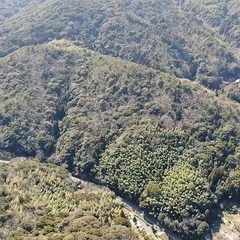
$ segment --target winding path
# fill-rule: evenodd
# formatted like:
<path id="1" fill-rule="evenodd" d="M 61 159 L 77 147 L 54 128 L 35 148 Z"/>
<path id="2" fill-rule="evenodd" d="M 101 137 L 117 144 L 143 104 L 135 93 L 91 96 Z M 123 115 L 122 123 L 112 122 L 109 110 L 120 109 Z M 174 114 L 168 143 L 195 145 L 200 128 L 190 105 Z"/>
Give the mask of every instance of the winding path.
<path id="1" fill-rule="evenodd" d="M 162 230 L 168 234 L 169 240 L 183 240 L 179 237 L 169 229 L 164 226 L 152 216 L 149 214 L 145 212 L 141 209 L 134 203 L 128 200 L 121 198 L 123 203 L 125 206 L 125 207 L 129 209 L 129 206 L 133 211 L 133 212 L 142 218 L 144 218 L 144 221 L 150 224 L 151 225 L 155 225 L 159 227 Z"/>
<path id="2" fill-rule="evenodd" d="M 140 209 L 138 205 L 131 201 L 124 198 L 120 195 L 115 192 L 116 195 L 121 198 L 122 201 L 125 208 L 129 210 L 132 214 L 136 215 L 141 221 L 143 224 L 144 229 L 147 230 L 146 232 L 148 232 L 148 230 L 149 225 L 152 226 L 158 226 L 160 230 L 164 231 L 168 236 L 169 238 L 169 240 L 181 240 L 183 239 L 179 237 L 168 228 L 164 226 L 152 216 L 141 209 Z M 105 188 L 106 190 L 114 192 L 114 191 L 109 188 L 104 184 L 100 181 L 96 179 L 90 180 L 84 180 L 80 178 L 74 177 L 71 175 L 70 174 L 71 179 L 78 184 L 81 182 L 81 183 L 86 184 L 90 184 L 95 186 L 96 187 L 101 188 Z"/>
<path id="3" fill-rule="evenodd" d="M 162 225 L 153 217 L 147 213 L 146 213 L 141 209 L 133 202 L 123 198 L 121 198 L 123 197 L 118 195 L 121 199 L 123 203 L 124 207 L 130 211 L 140 219 L 143 223 L 143 225 L 145 224 L 147 228 L 149 224 L 151 226 L 155 225 L 159 227 L 162 230 L 168 234 L 169 240 L 183 240 L 175 234 L 169 229 Z M 72 180 L 78 184 L 81 183 L 90 184 L 94 185 L 99 188 L 103 188 L 103 187 L 108 190 L 111 191 L 110 189 L 103 184 L 96 182 L 87 181 L 79 178 L 73 177 L 75 176 L 70 175 L 70 177 Z M 0 159 L 0 163 L 9 164 L 10 162 L 10 160 L 6 160 Z"/>

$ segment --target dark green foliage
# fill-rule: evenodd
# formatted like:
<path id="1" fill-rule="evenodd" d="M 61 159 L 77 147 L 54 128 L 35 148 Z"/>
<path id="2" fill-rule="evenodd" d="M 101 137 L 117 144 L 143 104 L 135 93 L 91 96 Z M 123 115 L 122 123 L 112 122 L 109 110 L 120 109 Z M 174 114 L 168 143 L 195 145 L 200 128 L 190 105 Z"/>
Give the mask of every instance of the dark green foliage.
<path id="1" fill-rule="evenodd" d="M 231 99 L 239 103 L 240 103 L 240 81 L 238 78 L 238 82 L 235 82 L 223 87 L 222 89 L 222 93 L 226 95 Z"/>
<path id="2" fill-rule="evenodd" d="M 238 52 L 239 42 L 239 18 L 238 14 L 239 2 L 235 0 L 226 1 L 222 0 L 209 2 L 192 0 L 181 1 L 183 6 L 179 6 L 175 0 L 164 1 L 160 0 L 149 2 L 145 1 L 133 0 L 126 3 L 122 1 L 110 1 L 96 0 L 92 1 L 80 0 L 49 0 L 38 4 L 34 1 L 24 0 L 11 14 L 12 8 L 6 9 L 6 14 L 2 14 L 2 19 L 11 15 L 11 19 L 4 20 L 0 27 L 0 56 L 3 56 L 23 46 L 46 42 L 56 39 L 69 39 L 90 49 L 109 55 L 116 56 L 161 70 L 173 73 L 180 77 L 196 79 L 205 86 L 218 89 L 222 81 L 233 81 L 240 77 L 239 56 Z M 10 6 L 16 1 L 7 0 Z M 26 5 L 27 7 L 20 9 Z"/>
<path id="3" fill-rule="evenodd" d="M 235 178 L 234 169 L 239 169 L 239 108 L 238 103 L 207 89 L 196 83 L 186 80 L 139 65 L 86 50 L 67 40 L 59 40 L 37 46 L 25 47 L 1 59 L 0 120 L 0 149 L 17 155 L 36 156 L 40 159 L 66 165 L 75 174 L 96 176 L 136 200 L 140 198 L 141 205 L 170 227 L 189 238 L 205 233 L 210 219 L 203 214 L 216 203 L 220 203 L 226 199 L 235 199 L 238 192 L 237 184 L 231 185 L 230 180 Z M 176 172 L 185 167 L 187 174 L 193 172 L 197 178 L 193 184 L 183 176 L 182 182 L 177 181 L 172 191 L 167 192 L 169 185 L 176 177 Z M 42 218 L 37 228 L 45 234 L 57 230 L 54 226 L 62 222 Z M 56 194 L 56 190 L 48 183 L 41 183 L 42 191 Z M 43 217 L 52 209 L 40 209 L 36 212 Z M 28 196 L 19 198 L 19 205 L 28 202 Z M 175 202 L 175 198 L 181 200 L 179 207 L 168 205 Z M 94 235 L 100 236 L 102 233 L 96 228 Z M 88 195 L 83 197 L 87 201 L 94 196 Z M 110 221 L 103 214 L 103 223 Z M 2 179 L 6 179 L 6 172 L 2 171 Z M 5 202 L 2 206 L 3 210 L 9 208 Z M 41 225 L 41 221 L 48 222 L 47 227 Z M 90 211 L 91 207 L 87 205 L 85 210 Z M 65 212 L 60 211 L 59 215 L 64 216 Z M 40 178 L 36 178 L 36 184 L 40 182 Z M 29 185 L 23 181 L 23 186 Z M 214 197 L 210 197 L 209 190 Z M 26 206 L 31 210 L 33 206 Z M 6 194 L 3 188 L 2 195 Z M 201 193 L 203 198 L 199 200 Z M 10 202 L 12 196 L 8 196 Z M 79 217 L 83 217 L 82 212 Z"/>
<path id="4" fill-rule="evenodd" d="M 91 0 L 6 0 L 0 2 L 0 154 L 19 156 L 36 157 L 41 160 L 61 164 L 77 175 L 96 177 L 138 202 L 144 208 L 185 239 L 201 239 L 208 231 L 214 206 L 224 206 L 224 202 L 240 203 L 240 153 L 239 140 L 240 92 L 239 88 L 240 70 L 240 37 L 239 0 L 186 0 L 182 1 L 168 0 L 145 1 L 135 0 Z M 123 211 L 119 210 L 120 204 L 111 194 L 97 193 L 76 194 L 77 186 L 68 179 L 65 171 L 52 165 L 42 165 L 36 162 L 22 160 L 15 163 L 10 167 L 0 166 L 0 238 L 19 239 L 100 239 L 139 239 L 130 231 L 130 223 Z M 195 80 L 199 83 L 193 82 L 186 79 Z"/>
<path id="5" fill-rule="evenodd" d="M 223 1 L 215 0 L 211 1 L 197 0 L 190 0 L 185 2 L 184 8 L 187 10 L 192 10 L 200 20 L 208 24 L 211 30 L 217 30 L 220 35 L 225 37 L 231 43 L 238 47 L 240 46 L 239 29 L 239 16 L 238 12 L 239 2 L 235 1 Z M 229 60 L 231 59 L 231 56 L 228 56 Z"/>
<path id="6" fill-rule="evenodd" d="M 208 216 L 213 206 L 228 200 L 239 202 L 240 187 L 239 121 L 240 112 L 239 103 L 239 82 L 234 82 L 221 88 L 222 82 L 232 82 L 240 77 L 239 56 L 239 2 L 235 0 L 215 0 L 211 1 L 195 0 L 175 1 L 153 1 L 53 0 L 41 1 L 21 0 L 5 0 L 0 3 L 0 143 L 0 150 L 18 156 L 35 156 L 39 159 L 65 165 L 77 175 L 95 175 L 118 190 L 139 201 L 141 205 L 164 223 L 186 238 L 198 239 L 208 231 L 211 220 Z M 21 235 L 40 239 L 44 236 L 51 239 L 137 239 L 128 229 L 129 223 L 122 213 L 113 217 L 108 215 L 117 205 L 110 195 L 106 204 L 95 194 L 75 195 L 76 186 L 67 180 L 65 171 L 52 172 L 53 166 L 42 167 L 35 163 L 20 162 L 13 166 L 13 177 L 6 166 L 1 168 L 0 177 L 0 225 L 12 230 L 10 238 L 16 239 Z M 177 76 L 195 80 L 207 88 L 218 90 L 214 93 L 197 84 L 156 70 L 163 70 Z M 131 61 L 129 62 L 92 52 L 82 47 Z M 6 233 L 2 229 L 0 238 L 4 238 Z M 153 69 L 131 63 L 140 63 Z M 85 203 L 77 209 L 78 203 Z"/>
<path id="7" fill-rule="evenodd" d="M 16 0 L 5 0 L 0 2 L 1 6 L 0 13 L 0 22 L 2 22 L 4 20 L 9 18 L 15 14 L 22 10 L 26 10 L 23 8 L 30 8 L 36 6 L 36 4 L 42 3 L 41 2 L 41 0 L 20 0 L 22 1 Z"/>
<path id="8" fill-rule="evenodd" d="M 208 228 L 201 227 L 197 230 L 199 224 L 206 219 L 205 212 L 211 205 L 211 196 L 206 179 L 203 178 L 200 171 L 195 169 L 188 163 L 182 165 L 181 161 L 190 161 L 180 156 L 182 155 L 188 141 L 183 132 L 177 131 L 168 131 L 162 128 L 156 129 L 149 127 L 145 129 L 138 126 L 137 129 L 133 128 L 128 134 L 121 135 L 115 142 L 108 147 L 104 153 L 97 169 L 99 176 L 118 189 L 131 196 L 138 197 L 141 193 L 141 198 L 140 205 L 157 216 L 161 212 L 159 219 L 174 230 L 184 234 L 186 236 L 190 237 L 198 236 L 198 233 L 204 234 Z"/>

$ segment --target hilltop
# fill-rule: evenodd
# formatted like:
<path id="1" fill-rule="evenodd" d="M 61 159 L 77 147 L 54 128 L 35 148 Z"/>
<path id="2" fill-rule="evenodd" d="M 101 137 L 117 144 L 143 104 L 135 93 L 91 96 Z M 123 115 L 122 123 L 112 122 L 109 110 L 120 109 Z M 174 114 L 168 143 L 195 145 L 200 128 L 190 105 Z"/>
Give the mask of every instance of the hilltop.
<path id="1" fill-rule="evenodd" d="M 80 0 L 50 0 L 46 1 L 24 1 L 14 13 L 5 14 L 10 16 L 2 19 L 0 30 L 0 56 L 4 56 L 20 47 L 33 44 L 37 44 L 50 41 L 54 39 L 66 39 L 75 41 L 82 46 L 112 56 L 118 57 L 148 66 L 158 70 L 173 73 L 178 76 L 195 80 L 212 89 L 219 89 L 223 81 L 230 82 L 240 78 L 239 26 L 238 1 L 234 0 L 227 1 L 223 0 L 207 2 L 201 0 L 195 1 L 191 0 L 179 1 L 173 0 L 167 1 L 113 0 L 109 1 L 97 0 L 92 1 Z M 12 1 L 8 0 L 10 5 Z"/>
<path id="2" fill-rule="evenodd" d="M 0 155 L 11 157 L 28 157 L 15 165 L 13 169 L 5 166 L 1 171 L 1 181 L 5 188 L 0 191 L 0 199 L 3 204 L 0 210 L 0 221 L 4 229 L 0 231 L 1 237 L 6 238 L 12 226 L 16 237 L 18 226 L 23 237 L 47 236 L 51 238 L 54 234 L 62 240 L 67 236 L 58 229 L 64 229 L 69 233 L 70 221 L 74 221 L 69 239 L 79 238 L 76 229 L 82 221 L 71 214 L 78 207 L 74 201 L 81 202 L 75 195 L 75 185 L 69 182 L 65 171 L 56 166 L 61 165 L 76 176 L 98 181 L 109 186 L 119 194 L 133 200 L 162 223 L 184 239 L 201 239 L 207 235 L 211 237 L 211 225 L 221 217 L 222 210 L 233 210 L 240 201 L 240 116 L 239 94 L 240 64 L 240 37 L 239 1 L 235 0 L 157 0 L 153 1 L 129 0 L 3 0 L 0 5 Z M 131 239 L 138 239 L 130 229 L 113 226 L 112 221 L 99 223 L 95 216 L 83 209 L 90 224 L 83 230 L 90 239 L 113 239 L 119 237 L 117 232 L 124 232 Z M 52 198 L 43 210 L 34 196 L 38 196 L 40 190 L 42 199 Z M 45 225 L 27 224 L 30 215 L 43 220 Z M 50 193 L 33 180 L 37 174 L 41 182 Z M 14 186 L 26 186 L 20 191 L 23 196 L 17 195 Z M 33 157 L 48 164 L 42 165 L 27 159 Z M 91 221 L 101 225 L 102 230 L 91 228 Z M 38 216 L 30 210 L 37 207 L 42 211 Z M 47 209 L 54 214 L 51 219 L 47 219 Z M 31 199 L 28 191 L 30 187 L 35 191 Z M 116 200 L 110 197 L 106 209 Z M 64 197 L 65 192 L 71 198 L 69 204 Z M 94 199 L 90 208 L 99 204 Z M 113 235 L 105 238 L 109 229 Z M 59 210 L 63 202 L 63 216 Z M 113 217 L 106 214 L 101 219 Z M 84 199 L 90 196 L 82 194 Z M 20 219 L 27 212 L 26 218 Z M 24 181 L 27 175 L 29 182 Z M 56 222 L 59 228 L 53 227 Z"/>
<path id="3" fill-rule="evenodd" d="M 40 45 L 24 47 L 0 59 L 1 77 L 0 112 L 1 116 L 0 125 L 0 150 L 19 156 L 35 156 L 41 160 L 65 165 L 73 174 L 92 178 L 96 177 L 139 202 L 141 206 L 149 211 L 170 228 L 190 239 L 207 233 L 214 209 L 230 197 L 234 201 L 238 201 L 239 182 L 238 177 L 239 171 L 239 104 L 223 95 L 219 96 L 214 92 L 205 88 L 197 83 L 133 63 L 85 49 L 68 40 L 59 40 Z"/>

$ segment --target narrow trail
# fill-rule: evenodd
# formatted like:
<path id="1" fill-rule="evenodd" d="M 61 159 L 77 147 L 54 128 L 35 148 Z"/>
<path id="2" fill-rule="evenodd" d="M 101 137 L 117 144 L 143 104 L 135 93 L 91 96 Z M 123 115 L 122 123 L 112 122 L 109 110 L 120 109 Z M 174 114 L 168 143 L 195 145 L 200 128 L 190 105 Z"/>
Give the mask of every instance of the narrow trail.
<path id="1" fill-rule="evenodd" d="M 164 226 L 152 216 L 149 214 L 145 212 L 141 209 L 134 203 L 128 200 L 121 198 L 124 205 L 127 209 L 132 210 L 133 213 L 138 215 L 141 219 L 151 225 L 155 225 L 159 227 L 159 229 L 167 233 L 169 240 L 181 240 L 181 238 L 179 237 L 169 229 Z"/>
<path id="2" fill-rule="evenodd" d="M 121 201 L 123 202 L 123 206 L 134 215 L 138 217 L 142 222 L 144 225 L 143 227 L 147 230 L 148 227 L 156 226 L 158 227 L 160 231 L 164 231 L 168 236 L 170 240 L 181 240 L 183 239 L 179 237 L 168 228 L 162 225 L 159 221 L 149 214 L 143 211 L 137 204 L 130 200 L 125 198 L 121 195 L 112 190 L 100 181 L 95 179 L 88 180 L 84 180 L 76 177 L 70 176 L 72 180 L 78 184 L 80 182 L 85 185 L 89 184 L 95 187 L 100 189 L 104 189 L 108 191 L 114 192 L 116 196 L 120 197 Z"/>
<path id="3" fill-rule="evenodd" d="M 133 202 L 129 200 L 124 198 L 118 194 L 114 193 L 116 194 L 116 196 L 120 197 L 123 203 L 123 205 L 126 209 L 139 218 L 142 222 L 146 229 L 150 226 L 150 227 L 155 225 L 156 226 L 161 230 L 167 233 L 169 240 L 183 240 L 179 237 L 169 229 L 164 226 L 157 221 L 154 217 L 145 212 L 141 209 Z M 99 189 L 104 189 L 112 192 L 114 192 L 110 189 L 105 185 L 99 181 L 98 180 L 92 181 L 88 180 L 84 180 L 80 178 L 75 177 L 70 174 L 70 178 L 76 183 L 78 184 L 91 185 Z M 6 160 L 0 159 L 0 163 L 6 164 L 10 164 L 11 162 L 10 160 Z"/>

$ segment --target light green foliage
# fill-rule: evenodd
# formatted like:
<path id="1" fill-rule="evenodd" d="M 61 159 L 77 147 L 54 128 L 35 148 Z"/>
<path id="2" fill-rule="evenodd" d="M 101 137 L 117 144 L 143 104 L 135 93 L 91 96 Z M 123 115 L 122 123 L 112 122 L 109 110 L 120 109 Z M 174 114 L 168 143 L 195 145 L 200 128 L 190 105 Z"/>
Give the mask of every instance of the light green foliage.
<path id="1" fill-rule="evenodd" d="M 137 126 L 125 134 L 121 135 L 115 142 L 108 147 L 102 156 L 100 163 L 97 170 L 99 173 L 99 177 L 104 179 L 122 191 L 132 196 L 139 196 L 143 190 L 146 183 L 154 180 L 158 182 L 166 175 L 168 170 L 178 161 L 186 143 L 187 138 L 182 131 L 171 131 L 150 127 L 143 127 Z"/>
<path id="2" fill-rule="evenodd" d="M 211 195 L 208 189 L 206 180 L 201 175 L 199 171 L 186 163 L 177 163 L 168 173 L 168 174 L 159 184 L 150 182 L 150 183 L 146 185 L 142 195 L 140 204 L 154 213 L 162 221 L 176 231 L 184 233 L 185 237 L 189 235 L 193 238 L 204 234 L 208 230 L 207 226 L 205 212 L 211 206 Z"/>
<path id="3" fill-rule="evenodd" d="M 157 182 L 151 181 L 149 183 L 144 186 L 144 190 L 141 195 L 141 198 L 145 199 L 148 198 L 159 198 L 160 194 L 161 194 L 161 190 L 160 186 Z"/>
<path id="4" fill-rule="evenodd" d="M 219 203 L 230 196 L 230 192 L 226 182 L 233 170 L 239 167 L 239 107 L 237 103 L 216 94 L 196 83 L 129 62 L 97 53 L 78 46 L 73 42 L 65 40 L 56 40 L 45 44 L 22 48 L 0 60 L 0 66 L 2 74 L 0 114 L 0 148 L 17 155 L 33 156 L 59 164 L 65 164 L 71 172 L 81 175 L 96 176 L 137 200 L 144 198 L 144 190 L 149 182 L 160 184 L 168 175 L 173 167 L 181 162 L 189 164 L 200 174 Z M 169 227 L 173 227 L 190 238 L 206 228 L 201 227 L 197 232 L 198 225 L 204 220 L 191 221 L 186 225 L 183 218 L 175 219 L 170 213 L 168 218 L 161 209 L 157 194 L 144 199 L 141 204 L 155 215 L 160 215 Z M 45 184 L 39 194 L 44 206 L 55 202 L 49 211 L 67 213 L 62 207 L 58 191 Z M 109 222 L 102 209 L 108 209 L 109 202 L 102 202 L 93 208 L 102 222 Z M 52 230 L 54 221 L 50 220 L 48 227 L 41 230 L 46 235 Z M 187 216 L 191 213 L 191 209 L 199 209 L 202 215 L 201 204 L 186 211 Z M 67 212 L 75 207 L 70 202 L 66 206 Z M 192 219 L 199 219 L 198 212 L 194 210 Z M 38 215 L 44 215 L 46 210 L 38 209 Z M 188 231 L 189 227 L 194 221 L 192 231 Z M 90 210 L 94 207 L 86 205 L 86 209 Z M 188 199 L 188 195 L 183 195 L 183 199 Z M 15 204 L 19 208 L 21 204 Z"/>
<path id="5" fill-rule="evenodd" d="M 228 85 L 223 87 L 222 89 L 222 93 L 231 99 L 239 103 L 240 103 L 240 82 L 236 82 L 232 83 Z"/>
<path id="6" fill-rule="evenodd" d="M 188 217 L 192 215 L 186 215 L 186 211 L 190 210 L 192 214 L 196 211 L 200 211 L 198 206 L 201 206 L 203 213 L 210 204 L 210 193 L 207 189 L 207 183 L 201 176 L 200 172 L 194 169 L 191 165 L 187 164 L 177 164 L 170 170 L 168 174 L 160 184 L 161 188 L 161 194 L 157 197 L 159 197 L 161 204 L 162 209 L 163 207 L 163 212 L 166 211 L 169 215 L 173 214 L 179 217 Z"/>
<path id="7" fill-rule="evenodd" d="M 112 221 L 112 218 L 118 218 L 121 207 L 121 201 L 115 197 L 112 193 L 106 192 L 100 190 L 93 192 L 79 193 L 75 184 L 69 177 L 68 173 L 64 169 L 51 164 L 39 164 L 36 160 L 16 159 L 9 166 L 1 164 L 0 174 L 0 180 L 1 184 L 0 191 L 0 221 L 1 225 L 0 234 L 0 239 L 70 239 L 70 232 L 73 239 L 82 239 L 78 237 L 85 235 L 90 239 L 106 239 L 105 235 L 111 234 L 115 235 L 114 231 L 122 226 L 126 226 L 128 221 L 125 217 L 123 221 Z M 125 230 L 131 239 L 138 239 L 137 235 L 133 234 L 130 228 Z"/>
<path id="8" fill-rule="evenodd" d="M 184 239 L 197 239 L 207 231 L 211 219 L 204 215 L 205 210 L 211 214 L 211 207 L 227 200 L 239 201 L 239 131 L 240 127 L 239 84 L 235 82 L 220 88 L 223 81 L 232 82 L 240 77 L 239 31 L 239 0 L 185 0 L 181 1 L 167 0 L 146 1 L 86 0 L 5 0 L 0 3 L 0 150 L 16 156 L 32 156 L 42 160 L 64 165 L 75 174 L 99 178 L 134 199 L 171 228 L 184 235 Z M 66 179 L 66 173 L 54 172 L 52 165 L 45 168 L 35 163 L 28 166 L 19 162 L 12 176 L 6 166 L 0 170 L 1 196 L 0 218 L 7 228 L 13 227 L 11 239 L 26 234 L 33 239 L 98 239 L 134 239 L 124 218 L 113 212 L 120 203 L 109 194 L 87 194 L 79 196 L 75 194 L 74 185 Z M 196 80 L 200 84 L 174 77 Z M 114 221 L 126 226 L 113 225 Z M 214 93 L 208 89 L 219 90 Z"/>

